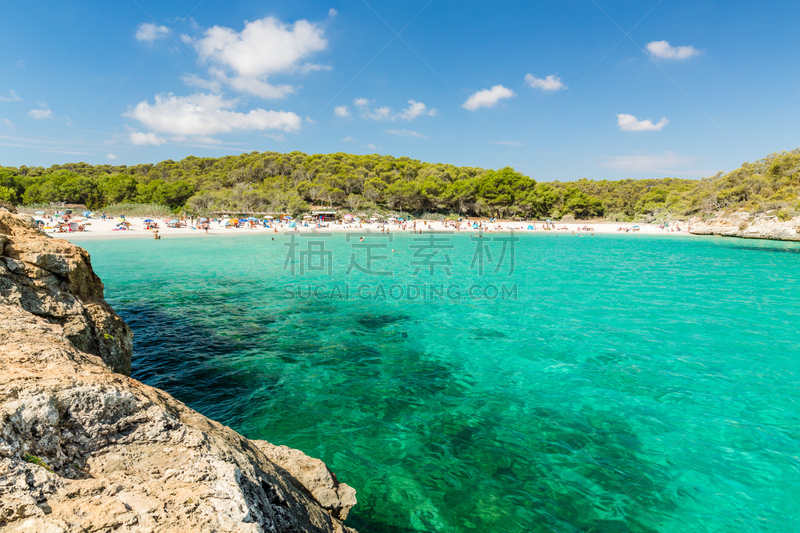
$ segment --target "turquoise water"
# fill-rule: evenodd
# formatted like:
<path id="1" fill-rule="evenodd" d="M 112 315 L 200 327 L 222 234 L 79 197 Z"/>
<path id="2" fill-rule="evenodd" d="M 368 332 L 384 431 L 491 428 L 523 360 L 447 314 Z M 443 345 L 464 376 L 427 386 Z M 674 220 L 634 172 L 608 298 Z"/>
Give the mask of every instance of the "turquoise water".
<path id="1" fill-rule="evenodd" d="M 106 297 L 135 331 L 133 376 L 168 391 L 194 408 L 248 436 L 294 447 L 323 459 L 341 480 L 357 488 L 359 502 L 347 522 L 363 532 L 719 532 L 800 530 L 800 348 L 800 248 L 798 244 L 710 238 L 522 235 L 514 245 L 514 271 L 510 273 L 510 244 L 498 273 L 501 242 L 484 239 L 494 262 L 470 269 L 477 244 L 468 235 L 446 236 L 437 256 L 418 248 L 410 235 L 397 235 L 371 268 L 394 274 L 384 278 L 349 268 L 352 253 L 362 267 L 366 251 L 339 234 L 321 240 L 321 246 L 300 238 L 295 249 L 283 235 L 255 237 L 82 241 L 106 287 Z M 316 245 L 330 252 L 331 271 L 298 271 L 309 255 L 286 263 L 287 253 L 314 250 Z M 427 299 L 420 296 L 405 284 L 427 288 Z M 429 260 L 414 277 L 413 270 L 426 253 Z"/>

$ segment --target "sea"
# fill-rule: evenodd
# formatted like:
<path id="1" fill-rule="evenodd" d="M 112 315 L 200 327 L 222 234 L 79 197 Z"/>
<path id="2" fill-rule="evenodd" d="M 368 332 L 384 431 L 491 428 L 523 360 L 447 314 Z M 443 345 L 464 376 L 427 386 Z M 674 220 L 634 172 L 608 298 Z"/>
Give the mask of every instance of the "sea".
<path id="1" fill-rule="evenodd" d="M 356 488 L 358 503 L 345 522 L 363 533 L 700 532 L 800 532 L 800 244 L 711 237 L 542 233 L 250 234 L 186 238 L 81 240 L 105 286 L 106 299 L 134 330 L 133 378 L 164 390 L 196 410 L 251 438 L 289 446 L 323 460 L 342 482 Z"/>

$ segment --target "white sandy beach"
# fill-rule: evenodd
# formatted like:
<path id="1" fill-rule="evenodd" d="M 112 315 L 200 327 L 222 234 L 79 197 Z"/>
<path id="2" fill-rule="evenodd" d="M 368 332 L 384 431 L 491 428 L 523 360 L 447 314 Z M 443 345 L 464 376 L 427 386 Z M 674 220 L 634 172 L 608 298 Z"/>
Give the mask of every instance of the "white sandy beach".
<path id="1" fill-rule="evenodd" d="M 594 234 L 615 234 L 632 236 L 643 235 L 689 236 L 687 228 L 662 228 L 658 225 L 651 224 L 579 222 L 567 223 L 558 222 L 548 225 L 538 222 L 501 221 L 491 223 L 487 220 L 471 219 L 460 224 L 418 220 L 407 222 L 373 222 L 367 223 L 343 222 L 328 222 L 318 228 L 316 223 L 298 221 L 294 228 L 288 223 L 271 223 L 268 228 L 256 223 L 252 228 L 249 223 L 242 227 L 227 226 L 222 223 L 223 219 L 211 220 L 207 234 L 196 218 L 194 223 L 188 219 L 182 227 L 169 227 L 162 221 L 158 221 L 158 235 L 163 239 L 194 236 L 201 237 L 209 235 L 226 236 L 285 233 L 295 231 L 304 233 L 316 231 L 335 232 L 378 232 L 385 231 L 402 233 L 427 232 L 499 232 L 514 231 L 520 234 L 545 234 L 590 236 Z M 127 230 L 119 230 L 119 219 L 103 219 L 95 218 L 84 220 L 82 224 L 86 231 L 59 232 L 49 227 L 44 230 L 49 235 L 75 242 L 88 239 L 107 238 L 154 238 L 155 229 L 145 229 L 144 217 L 125 217 L 129 225 Z M 480 230 L 473 229 L 474 223 L 480 224 Z"/>

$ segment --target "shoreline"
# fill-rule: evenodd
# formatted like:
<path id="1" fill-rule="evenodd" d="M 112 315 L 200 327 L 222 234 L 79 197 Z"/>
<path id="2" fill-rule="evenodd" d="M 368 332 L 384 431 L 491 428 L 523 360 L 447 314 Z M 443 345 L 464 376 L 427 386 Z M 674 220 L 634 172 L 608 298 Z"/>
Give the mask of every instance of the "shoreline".
<path id="1" fill-rule="evenodd" d="M 534 222 L 510 222 L 502 221 L 490 224 L 480 220 L 482 227 L 478 230 L 463 222 L 458 230 L 453 225 L 435 221 L 417 220 L 417 234 L 436 232 L 459 233 L 504 233 L 512 231 L 522 234 L 563 235 L 624 235 L 633 237 L 638 235 L 683 236 L 695 236 L 686 229 L 680 231 L 661 229 L 659 225 L 647 224 L 617 223 L 557 223 L 555 229 L 544 229 L 542 223 L 536 222 L 535 229 L 527 229 L 534 226 Z M 187 226 L 178 228 L 159 227 L 158 231 L 160 238 L 184 238 L 209 236 L 280 235 L 295 233 L 329 232 L 334 233 L 382 233 L 381 229 L 388 229 L 389 234 L 414 234 L 413 225 L 406 225 L 406 229 L 399 223 L 374 223 L 362 225 L 329 223 L 326 227 L 317 228 L 315 224 L 306 226 L 298 225 L 295 229 L 283 223 L 267 228 L 262 226 L 235 228 L 231 226 L 227 228 L 213 221 L 208 232 L 187 222 Z M 154 239 L 154 230 L 144 229 L 143 217 L 126 217 L 131 229 L 120 231 L 114 229 L 119 221 L 94 219 L 84 222 L 88 227 L 88 231 L 60 232 L 45 230 L 48 236 L 74 242 L 88 240 L 125 239 Z"/>

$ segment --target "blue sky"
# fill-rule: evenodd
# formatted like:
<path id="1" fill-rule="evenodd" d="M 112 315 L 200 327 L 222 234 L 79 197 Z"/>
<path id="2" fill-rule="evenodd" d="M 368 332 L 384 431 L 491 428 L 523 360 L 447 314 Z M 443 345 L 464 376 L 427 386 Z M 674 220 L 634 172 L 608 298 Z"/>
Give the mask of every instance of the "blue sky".
<path id="1" fill-rule="evenodd" d="M 112 2 L 30 1 L 4 4 L 0 40 L 0 166 L 47 166 L 72 162 L 132 164 L 195 156 L 219 156 L 253 151 L 378 153 L 485 168 L 512 166 L 539 181 L 708 176 L 774 152 L 800 147 L 799 2 L 645 1 L 574 0 L 471 2 L 446 0 L 366 1 L 185 1 L 119 0 Z"/>

